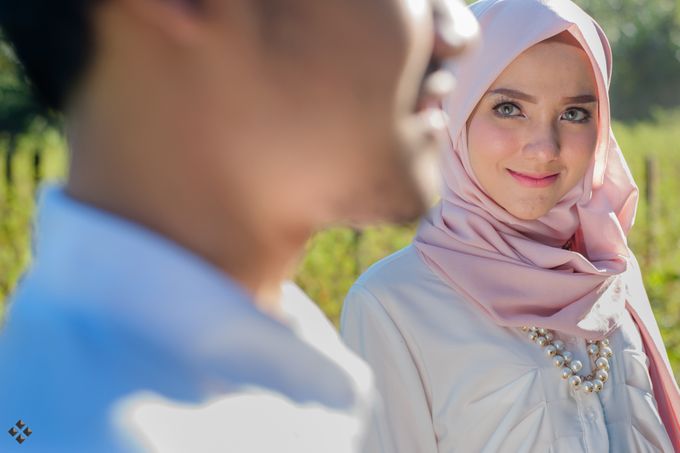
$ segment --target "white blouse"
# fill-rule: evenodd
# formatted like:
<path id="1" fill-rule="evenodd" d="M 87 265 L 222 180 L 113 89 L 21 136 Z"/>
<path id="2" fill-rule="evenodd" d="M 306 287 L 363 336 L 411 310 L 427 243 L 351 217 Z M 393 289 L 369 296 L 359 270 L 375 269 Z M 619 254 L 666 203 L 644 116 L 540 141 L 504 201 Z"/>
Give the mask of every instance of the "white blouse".
<path id="1" fill-rule="evenodd" d="M 429 269 L 412 245 L 372 266 L 354 285 L 345 301 L 340 330 L 347 344 L 373 367 L 385 407 L 384 420 L 375 425 L 367 451 L 392 453 L 471 452 L 611 452 L 622 453 L 645 452 L 672 452 L 673 448 L 659 416 L 648 371 L 648 364 L 639 333 L 630 316 L 625 316 L 622 324 L 609 339 L 614 355 L 611 361 L 610 377 L 602 392 L 590 394 L 570 389 L 542 350 L 520 330 L 500 327 L 466 301 Z M 585 375 L 590 365 L 584 340 L 555 333 L 583 364 Z"/>

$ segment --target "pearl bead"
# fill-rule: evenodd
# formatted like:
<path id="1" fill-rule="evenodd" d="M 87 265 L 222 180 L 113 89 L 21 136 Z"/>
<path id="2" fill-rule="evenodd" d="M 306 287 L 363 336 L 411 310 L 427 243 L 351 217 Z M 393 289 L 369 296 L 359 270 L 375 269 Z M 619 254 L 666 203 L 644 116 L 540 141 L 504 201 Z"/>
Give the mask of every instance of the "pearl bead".
<path id="1" fill-rule="evenodd" d="M 598 379 L 595 379 L 592 381 L 594 388 L 593 390 L 596 392 L 600 392 L 603 388 L 603 384 L 604 385 L 602 381 Z"/>
<path id="2" fill-rule="evenodd" d="M 595 362 L 596 368 L 607 371 L 609 370 L 609 360 L 603 357 L 599 357 Z"/>
<path id="3" fill-rule="evenodd" d="M 579 388 L 580 384 L 581 386 L 582 381 L 580 377 L 576 375 L 572 375 L 568 380 L 570 386 L 575 389 Z"/>
<path id="4" fill-rule="evenodd" d="M 609 358 L 613 356 L 613 352 L 612 349 L 606 346 L 602 348 L 601 348 L 599 352 L 600 357 Z"/>
<path id="5" fill-rule="evenodd" d="M 595 375 L 597 379 L 598 379 L 604 383 L 605 382 L 608 380 L 609 376 L 608 372 L 604 370 L 598 370 Z"/>
<path id="6" fill-rule="evenodd" d="M 553 340 L 553 345 L 554 345 L 558 352 L 560 352 L 564 350 L 565 346 L 564 342 L 560 340 L 555 340 L 554 342 Z"/>
<path id="7" fill-rule="evenodd" d="M 586 340 L 586 350 L 588 355 L 595 363 L 590 375 L 583 377 L 579 373 L 585 365 L 579 360 L 575 359 L 573 353 L 566 350 L 565 342 L 555 338 L 554 334 L 550 329 L 531 326 L 522 326 L 521 329 L 529 339 L 542 347 L 546 356 L 552 360 L 553 365 L 559 369 L 562 379 L 567 380 L 570 388 L 575 389 L 582 388 L 585 393 L 601 392 L 609 378 L 609 358 L 613 357 L 613 352 L 609 345 L 609 340 Z"/>
<path id="8" fill-rule="evenodd" d="M 583 365 L 581 361 L 579 360 L 573 360 L 570 365 L 571 370 L 576 373 L 577 373 L 582 370 Z"/>
<path id="9" fill-rule="evenodd" d="M 560 355 L 555 355 L 553 359 L 553 365 L 558 368 L 561 368 L 565 364 L 564 357 Z"/>

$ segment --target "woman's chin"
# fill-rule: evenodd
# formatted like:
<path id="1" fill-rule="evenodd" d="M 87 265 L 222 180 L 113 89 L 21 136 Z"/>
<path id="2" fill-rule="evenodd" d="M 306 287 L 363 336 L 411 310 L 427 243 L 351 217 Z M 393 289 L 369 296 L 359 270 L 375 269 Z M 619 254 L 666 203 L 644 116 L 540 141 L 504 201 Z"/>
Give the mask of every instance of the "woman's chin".
<path id="1" fill-rule="evenodd" d="M 528 204 L 528 203 L 520 206 L 504 207 L 509 213 L 519 220 L 528 221 L 532 221 L 537 220 L 549 213 L 554 206 L 553 204 L 547 206 L 543 204 Z"/>

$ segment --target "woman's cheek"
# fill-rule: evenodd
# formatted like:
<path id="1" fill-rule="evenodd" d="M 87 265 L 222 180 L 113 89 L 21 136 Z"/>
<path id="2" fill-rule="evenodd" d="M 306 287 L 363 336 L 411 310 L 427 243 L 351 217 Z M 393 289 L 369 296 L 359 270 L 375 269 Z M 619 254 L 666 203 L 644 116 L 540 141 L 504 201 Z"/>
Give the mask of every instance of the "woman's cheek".
<path id="1" fill-rule="evenodd" d="M 512 156 L 517 146 L 517 133 L 511 128 L 504 124 L 499 124 L 500 121 L 513 121 L 511 120 L 500 120 L 496 118 L 490 117 L 479 121 L 474 128 L 474 142 L 470 144 L 470 149 L 472 153 L 477 154 L 477 161 L 484 161 L 486 167 L 497 167 L 499 162 Z"/>
<path id="2" fill-rule="evenodd" d="M 577 135 L 572 135 L 567 143 L 564 144 L 562 151 L 563 159 L 568 160 L 569 164 L 578 175 L 577 178 L 580 179 L 585 173 L 592 159 L 595 149 L 597 138 L 597 130 L 589 130 Z"/>

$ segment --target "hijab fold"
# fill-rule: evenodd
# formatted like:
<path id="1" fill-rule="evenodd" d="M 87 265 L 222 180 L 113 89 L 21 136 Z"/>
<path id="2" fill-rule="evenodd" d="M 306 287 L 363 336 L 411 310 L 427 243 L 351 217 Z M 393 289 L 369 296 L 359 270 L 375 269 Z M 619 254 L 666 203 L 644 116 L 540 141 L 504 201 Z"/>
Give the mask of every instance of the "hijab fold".
<path id="1" fill-rule="evenodd" d="M 570 0 L 481 0 L 470 7 L 480 23 L 483 39 L 479 46 L 456 62 L 457 89 L 443 105 L 449 116 L 450 149 L 444 156 L 442 198 L 421 224 L 414 242 L 419 253 L 430 267 L 469 302 L 504 327 L 539 326 L 587 339 L 605 338 L 619 325 L 622 314 L 628 310 L 639 328 L 650 364 L 650 373 L 660 414 L 676 451 L 680 451 L 680 393 L 643 285 L 638 265 L 627 244 L 627 235 L 634 221 L 638 198 L 638 189 L 611 130 L 608 89 L 612 71 L 612 53 L 607 39 L 596 22 Z M 467 145 L 466 122 L 485 92 L 512 61 L 531 46 L 566 31 L 573 35 L 587 54 L 594 70 L 598 91 L 598 138 L 592 162 L 582 182 L 575 187 L 547 214 L 536 220 L 521 220 L 511 215 L 484 192 L 471 167 Z"/>

